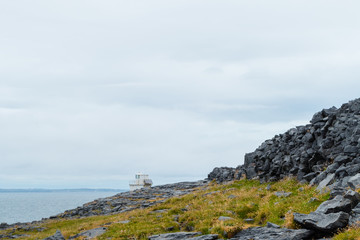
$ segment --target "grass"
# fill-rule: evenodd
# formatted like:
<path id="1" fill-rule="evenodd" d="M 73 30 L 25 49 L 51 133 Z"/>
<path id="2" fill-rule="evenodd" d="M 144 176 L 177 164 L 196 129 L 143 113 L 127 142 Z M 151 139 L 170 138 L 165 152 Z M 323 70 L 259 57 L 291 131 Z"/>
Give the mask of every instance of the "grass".
<path id="1" fill-rule="evenodd" d="M 350 227 L 344 230 L 339 233 L 333 238 L 331 239 L 336 240 L 360 240 L 360 227 L 356 227 Z"/>
<path id="2" fill-rule="evenodd" d="M 264 226 L 268 221 L 286 227 L 295 228 L 292 212 L 308 213 L 315 210 L 320 203 L 328 199 L 329 195 L 318 193 L 313 186 L 303 185 L 292 179 L 286 179 L 278 182 L 270 183 L 270 190 L 266 190 L 268 183 L 262 184 L 254 180 L 242 180 L 223 185 L 213 183 L 205 190 L 198 190 L 190 194 L 169 199 L 165 202 L 152 207 L 109 216 L 97 216 L 78 219 L 56 220 L 49 220 L 39 226 L 47 229 L 41 232 L 35 230 L 29 231 L 19 230 L 15 233 L 30 235 L 22 239 L 42 239 L 54 234 L 59 228 L 66 238 L 83 231 L 99 227 L 107 227 L 108 229 L 106 233 L 98 237 L 98 239 L 147 239 L 149 235 L 180 231 L 199 231 L 205 234 L 219 234 L 221 238 L 230 238 L 238 232 L 252 226 Z M 359 234 L 359 229 L 355 230 L 350 229 L 338 235 L 336 239 L 357 239 L 355 238 L 344 238 L 341 234 L 349 236 Z M 289 197 L 278 197 L 273 194 L 278 191 L 292 192 Z M 220 216 L 231 217 L 229 221 L 219 221 Z M 128 219 L 130 223 L 119 223 Z M 309 201 L 315 197 L 318 201 Z M 248 220 L 250 217 L 253 221 Z"/>

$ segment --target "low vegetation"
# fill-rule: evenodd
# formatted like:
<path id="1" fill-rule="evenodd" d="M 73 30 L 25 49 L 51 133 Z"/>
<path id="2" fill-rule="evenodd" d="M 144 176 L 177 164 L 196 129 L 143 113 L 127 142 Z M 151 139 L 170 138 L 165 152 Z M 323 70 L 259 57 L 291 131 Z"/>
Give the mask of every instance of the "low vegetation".
<path id="1" fill-rule="evenodd" d="M 125 213 L 108 216 L 99 216 L 77 219 L 49 220 L 38 226 L 46 229 L 42 231 L 35 229 L 29 231 L 17 230 L 17 234 L 28 234 L 22 239 L 42 239 L 55 233 L 56 229 L 60 229 L 63 235 L 67 238 L 83 231 L 99 227 L 106 227 L 108 231 L 97 239 L 146 239 L 150 235 L 169 232 L 184 231 L 199 231 L 205 234 L 213 233 L 218 234 L 223 238 L 230 238 L 240 230 L 253 226 L 263 226 L 270 222 L 289 228 L 296 228 L 293 219 L 293 212 L 309 213 L 317 208 L 320 203 L 328 199 L 329 195 L 325 193 L 320 195 L 313 187 L 301 184 L 293 179 L 286 179 L 278 182 L 262 184 L 254 180 L 242 180 L 223 185 L 213 183 L 206 189 L 201 189 L 190 194 L 169 199 L 163 203 L 147 209 L 140 209 Z M 356 239 L 360 234 L 360 228 L 351 228 L 340 233 L 333 239 Z M 292 194 L 288 196 L 278 196 L 274 193 L 283 192 Z M 228 217 L 223 220 L 219 217 Z"/>

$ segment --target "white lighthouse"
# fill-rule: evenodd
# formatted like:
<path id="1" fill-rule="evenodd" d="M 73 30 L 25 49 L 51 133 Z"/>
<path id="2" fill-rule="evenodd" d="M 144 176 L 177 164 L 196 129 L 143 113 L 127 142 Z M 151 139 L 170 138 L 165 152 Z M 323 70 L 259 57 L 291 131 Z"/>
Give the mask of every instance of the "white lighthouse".
<path id="1" fill-rule="evenodd" d="M 151 179 L 150 180 L 149 175 L 141 173 L 136 173 L 135 176 L 135 181 L 131 181 L 129 184 L 130 187 L 130 191 L 132 191 L 143 188 L 149 188 L 151 187 L 153 183 Z"/>

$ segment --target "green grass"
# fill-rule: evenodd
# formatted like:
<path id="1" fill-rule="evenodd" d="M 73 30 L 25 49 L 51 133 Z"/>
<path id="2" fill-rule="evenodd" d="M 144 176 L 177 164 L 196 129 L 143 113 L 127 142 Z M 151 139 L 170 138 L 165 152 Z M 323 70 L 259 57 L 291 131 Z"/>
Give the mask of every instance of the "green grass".
<path id="1" fill-rule="evenodd" d="M 242 180 L 223 185 L 211 184 L 207 190 L 198 190 L 192 193 L 179 197 L 175 197 L 153 207 L 109 216 L 99 216 L 69 220 L 50 220 L 40 226 L 46 228 L 44 232 L 30 231 L 17 231 L 17 233 L 30 235 L 27 239 L 42 239 L 55 233 L 56 229 L 60 229 L 66 238 L 83 231 L 103 226 L 107 227 L 108 231 L 97 239 L 147 239 L 149 235 L 180 231 L 199 231 L 204 234 L 217 233 L 223 238 L 229 238 L 241 230 L 253 226 L 263 226 L 269 221 L 283 226 L 292 228 L 296 227 L 293 222 L 292 212 L 308 213 L 315 210 L 320 203 L 328 199 L 329 195 L 318 193 L 313 186 L 303 185 L 292 179 L 286 179 L 275 183 L 270 183 L 272 189 L 266 190 L 268 183 L 262 184 L 254 180 Z M 293 193 L 288 197 L 278 197 L 273 194 L 277 191 L 283 191 Z M 232 217 L 230 221 L 218 221 L 219 216 Z M 251 223 L 246 222 L 246 218 L 251 218 L 255 221 Z M 315 196 L 319 201 L 309 202 Z M 118 221 L 131 220 L 125 224 Z M 153 212 L 165 209 L 165 212 Z M 355 239 L 353 238 L 336 238 L 339 239 Z"/>

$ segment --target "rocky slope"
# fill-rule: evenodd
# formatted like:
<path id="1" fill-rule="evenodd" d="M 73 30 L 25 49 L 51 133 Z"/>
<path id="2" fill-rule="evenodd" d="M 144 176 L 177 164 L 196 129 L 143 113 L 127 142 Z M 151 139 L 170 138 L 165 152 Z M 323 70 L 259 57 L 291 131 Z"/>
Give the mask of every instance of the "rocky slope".
<path id="1" fill-rule="evenodd" d="M 246 154 L 244 164 L 235 168 L 216 168 L 207 176 L 211 180 L 222 182 L 237 179 L 244 177 L 251 179 L 258 178 L 262 181 L 275 181 L 288 176 L 294 176 L 300 181 L 310 182 L 312 184 L 318 184 L 327 178 L 325 185 L 339 186 L 346 187 L 350 178 L 356 175 L 360 170 L 360 99 L 357 99 L 344 104 L 338 109 L 334 107 L 323 110 L 315 114 L 308 125 L 295 127 L 282 134 L 277 135 L 261 144 L 254 152 Z"/>

